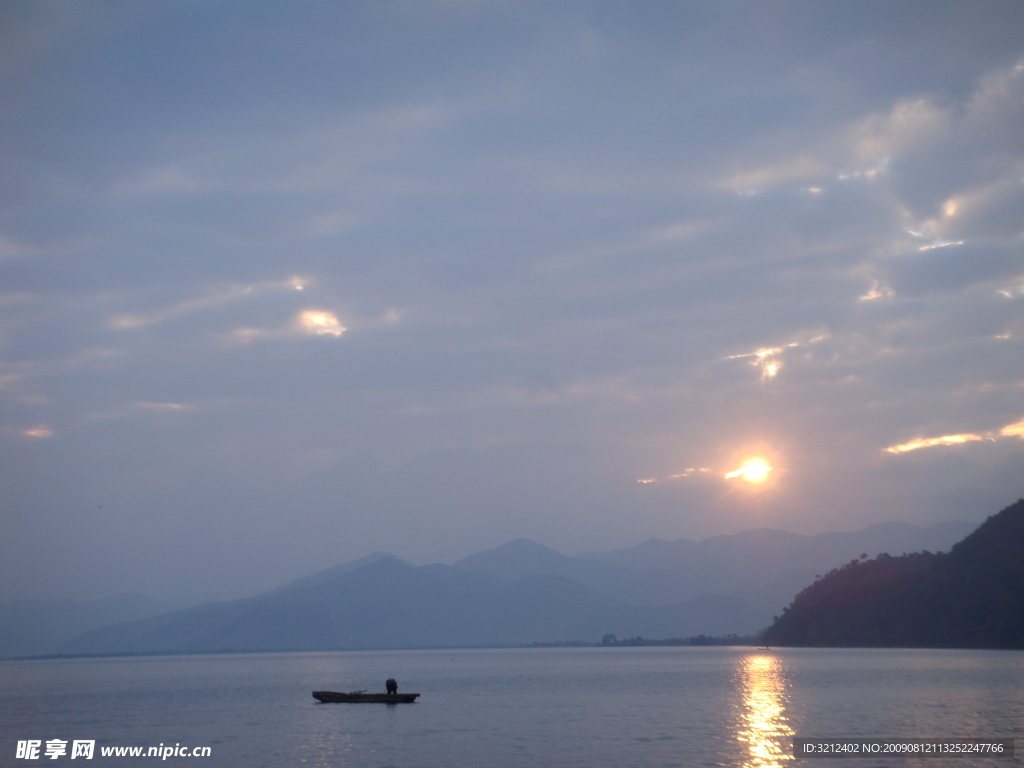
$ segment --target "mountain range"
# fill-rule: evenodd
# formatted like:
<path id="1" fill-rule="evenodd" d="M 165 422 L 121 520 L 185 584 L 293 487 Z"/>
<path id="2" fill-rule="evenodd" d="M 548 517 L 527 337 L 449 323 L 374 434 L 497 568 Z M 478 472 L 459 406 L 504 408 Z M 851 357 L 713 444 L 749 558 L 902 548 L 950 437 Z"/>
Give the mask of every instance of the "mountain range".
<path id="1" fill-rule="evenodd" d="M 817 574 L 864 555 L 947 549 L 975 526 L 960 521 L 924 528 L 901 523 L 882 523 L 857 532 L 808 536 L 763 528 L 697 542 L 652 540 L 626 550 L 569 556 L 523 538 L 465 558 L 451 566 L 437 564 L 418 567 L 382 552 L 321 571 L 254 598 L 215 603 L 93 629 L 57 645 L 57 654 L 183 653 L 517 645 L 533 642 L 595 641 L 604 636 L 690 637 L 696 635 L 750 634 L 759 631 Z"/>

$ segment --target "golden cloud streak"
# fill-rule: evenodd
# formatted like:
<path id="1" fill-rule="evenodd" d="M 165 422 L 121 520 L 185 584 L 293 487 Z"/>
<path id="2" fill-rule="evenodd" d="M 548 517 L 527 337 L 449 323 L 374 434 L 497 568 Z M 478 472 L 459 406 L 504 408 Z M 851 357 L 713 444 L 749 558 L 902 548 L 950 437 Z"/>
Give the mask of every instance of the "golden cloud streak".
<path id="1" fill-rule="evenodd" d="M 1013 436 L 1024 439 L 1024 418 L 1022 420 L 1004 427 L 1000 430 L 999 434 L 1002 436 Z"/>
<path id="2" fill-rule="evenodd" d="M 923 438 L 906 443 L 885 448 L 885 452 L 898 454 L 929 447 L 955 445 L 986 440 L 994 442 L 1001 437 L 1016 437 L 1024 440 L 1024 419 L 1007 425 L 996 431 L 992 431 L 980 434 L 968 433 L 949 435 L 932 438 Z"/>
<path id="3" fill-rule="evenodd" d="M 636 482 L 643 484 L 648 484 L 665 482 L 690 477 L 699 473 L 711 473 L 712 469 L 705 467 L 685 468 L 682 472 L 676 473 L 663 478 L 656 477 L 638 478 Z"/>
<path id="4" fill-rule="evenodd" d="M 902 444 L 889 447 L 884 450 L 887 452 L 897 454 L 934 446 L 947 445 L 956 445 L 985 439 L 983 436 L 970 433 L 965 433 L 917 440 Z"/>

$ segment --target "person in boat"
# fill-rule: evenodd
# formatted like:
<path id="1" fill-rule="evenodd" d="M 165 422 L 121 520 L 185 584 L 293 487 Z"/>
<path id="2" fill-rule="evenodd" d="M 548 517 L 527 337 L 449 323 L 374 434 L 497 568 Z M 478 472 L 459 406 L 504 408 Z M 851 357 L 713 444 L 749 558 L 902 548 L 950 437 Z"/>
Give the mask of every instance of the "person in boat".
<path id="1" fill-rule="evenodd" d="M 395 679 L 389 678 L 386 682 L 386 691 L 388 695 L 393 695 L 397 694 L 398 687 Z"/>

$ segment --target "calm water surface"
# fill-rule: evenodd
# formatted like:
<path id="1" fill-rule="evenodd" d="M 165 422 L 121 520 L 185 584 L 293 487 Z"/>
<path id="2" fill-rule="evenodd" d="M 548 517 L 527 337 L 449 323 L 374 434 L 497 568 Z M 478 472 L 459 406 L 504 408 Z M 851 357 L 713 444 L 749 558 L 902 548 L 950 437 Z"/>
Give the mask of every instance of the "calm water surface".
<path id="1" fill-rule="evenodd" d="M 795 736 L 916 737 L 1013 737 L 1024 754 L 1024 653 L 994 651 L 786 649 L 763 652 L 745 648 L 589 648 L 281 654 L 0 662 L 0 765 L 150 765 L 154 759 L 100 757 L 101 746 L 155 746 L 162 743 L 212 747 L 211 758 L 169 757 L 165 764 L 237 767 L 363 766 L 412 768 L 534 766 L 608 768 L 675 766 L 856 766 L 978 766 L 990 768 L 1022 764 L 1022 759 L 792 759 L 790 739 Z M 383 689 L 384 679 L 396 676 L 401 690 L 421 692 L 420 701 L 410 706 L 319 704 L 309 696 L 312 689 Z M 63 757 L 33 761 L 14 758 L 19 739 L 96 739 L 96 756 L 90 763 Z"/>

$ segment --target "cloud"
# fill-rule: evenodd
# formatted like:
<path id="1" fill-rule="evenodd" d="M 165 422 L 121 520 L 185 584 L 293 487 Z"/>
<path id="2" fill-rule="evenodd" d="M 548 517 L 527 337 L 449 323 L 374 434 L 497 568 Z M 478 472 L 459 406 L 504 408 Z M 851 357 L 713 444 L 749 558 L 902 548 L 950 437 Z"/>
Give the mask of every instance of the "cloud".
<path id="1" fill-rule="evenodd" d="M 117 199 L 143 199 L 234 194 L 306 194 L 361 185 L 363 195 L 388 194 L 414 182 L 393 177 L 387 180 L 372 172 L 376 166 L 411 153 L 425 137 L 452 119 L 459 106 L 440 100 L 380 106 L 337 116 L 323 116 L 312 124 L 269 124 L 266 130 L 251 129 L 227 136 L 217 134 L 191 136 L 188 144 L 162 163 L 141 169 L 132 169 L 111 183 L 110 194 Z M 357 211 L 322 214 L 305 219 L 310 232 L 316 234 L 340 233 L 358 219 Z"/>
<path id="2" fill-rule="evenodd" d="M 706 221 L 683 221 L 659 227 L 649 232 L 649 236 L 652 240 L 660 242 L 668 242 L 686 239 L 704 233 L 711 227 L 711 223 Z"/>
<path id="3" fill-rule="evenodd" d="M 0 259 L 8 259 L 32 255 L 36 253 L 36 249 L 25 245 L 7 236 L 0 235 Z"/>
<path id="4" fill-rule="evenodd" d="M 68 584 L 97 573 L 93 589 L 119 591 L 125 581 L 249 590 L 253 552 L 269 547 L 286 554 L 260 563 L 267 583 L 381 548 L 425 562 L 526 536 L 582 550 L 772 525 L 813 532 L 893 519 L 924 523 L 982 513 L 1019 491 L 1019 432 L 1024 146 L 1020 60 L 1024 18 L 1015 4 L 937 4 L 924 14 L 883 4 L 742 4 L 737 14 L 713 4 L 659 4 L 647 13 L 571 1 L 563 4 L 314 4 L 313 11 L 246 18 L 230 3 L 114 10 L 71 25 L 40 10 L 2 30 L 18 55 L 0 55 L 0 89 L 4 96 L 0 325 L 0 403 L 12 458 L 1 489 L 25 536 L 0 553 L 4 585 L 57 577 L 22 555 L 33 541 L 63 542 Z M 105 509 L 149 510 L 71 539 L 66 510 L 97 496 L 118 498 Z M 772 494 L 733 494 L 744 459 L 771 458 Z M 44 462 L 23 431 L 26 425 L 55 425 Z M 197 551 L 193 570 L 149 547 L 156 541 Z M 120 552 L 152 552 L 141 568 L 116 556 Z"/>
<path id="5" fill-rule="evenodd" d="M 335 313 L 321 309 L 306 309 L 300 311 L 289 321 L 273 327 L 242 327 L 234 329 L 230 335 L 232 339 L 248 344 L 257 339 L 267 340 L 276 339 L 284 339 L 306 335 L 340 337 L 349 330 L 342 324 Z M 391 325 L 398 320 L 387 320 L 395 316 L 385 312 L 383 322 L 369 322 L 366 326 L 381 325 Z"/>
<path id="6" fill-rule="evenodd" d="M 820 195 L 828 182 L 873 181 L 887 173 L 895 157 L 935 146 L 950 133 L 951 113 L 926 99 L 919 98 L 897 102 L 889 110 L 858 119 L 853 124 L 836 128 L 831 135 L 817 136 L 811 149 L 802 149 L 796 154 L 778 159 L 767 165 L 735 174 L 718 181 L 717 186 L 748 193 L 784 186 L 802 185 L 814 195 Z"/>
<path id="7" fill-rule="evenodd" d="M 999 433 L 1003 436 L 1015 436 L 1024 439 L 1024 419 L 1015 423 L 1006 426 L 1000 429 Z"/>
<path id="8" fill-rule="evenodd" d="M 179 411 L 188 410 L 191 406 L 182 403 L 166 402 L 161 403 L 151 402 L 138 402 L 132 404 L 132 407 L 137 409 L 157 411 Z"/>
<path id="9" fill-rule="evenodd" d="M 760 190 L 781 185 L 794 184 L 819 179 L 832 172 L 827 161 L 822 157 L 806 154 L 802 154 L 796 157 L 784 160 L 769 166 L 739 173 L 721 180 L 718 185 L 741 194 L 755 194 Z"/>
<path id="10" fill-rule="evenodd" d="M 299 322 L 304 330 L 315 335 L 328 335 L 339 337 L 346 331 L 333 313 L 320 310 L 305 310 L 299 317 Z"/>
<path id="11" fill-rule="evenodd" d="M 895 296 L 895 293 L 889 285 L 877 279 L 874 279 L 870 289 L 858 298 L 858 301 L 867 301 L 890 300 Z"/>
<path id="12" fill-rule="evenodd" d="M 982 436 L 970 433 L 964 433 L 916 440 L 903 444 L 892 446 L 885 449 L 888 453 L 903 453 L 928 447 L 957 445 L 969 442 L 980 441 L 986 438 Z"/>
<path id="13" fill-rule="evenodd" d="M 705 467 L 692 467 L 684 469 L 680 472 L 668 475 L 662 478 L 654 477 L 638 478 L 636 482 L 642 484 L 662 483 L 694 477 L 699 477 L 713 473 L 712 469 Z"/>
<path id="14" fill-rule="evenodd" d="M 939 437 L 919 439 L 904 444 L 892 446 L 884 450 L 887 452 L 897 454 L 937 446 L 949 446 L 985 440 L 995 442 L 998 437 L 1016 437 L 1024 439 L 1024 419 L 1017 422 L 1007 425 L 996 431 L 992 431 L 979 434 L 969 433 L 949 435 Z"/>
<path id="15" fill-rule="evenodd" d="M 828 338 L 829 333 L 821 333 L 803 341 L 791 342 L 781 346 L 761 348 L 753 352 L 726 356 L 725 360 L 750 358 L 750 363 L 761 371 L 760 377 L 762 382 L 777 376 L 783 365 L 780 359 L 787 350 L 814 345 Z"/>
<path id="16" fill-rule="evenodd" d="M 952 116 L 949 111 L 924 98 L 899 101 L 887 113 L 871 115 L 850 128 L 845 139 L 860 165 L 877 171 L 862 172 L 863 177 L 872 178 L 887 167 L 892 158 L 912 152 L 920 152 L 936 145 L 949 134 Z"/>
<path id="17" fill-rule="evenodd" d="M 256 283 L 219 286 L 209 290 L 200 296 L 184 300 L 170 306 L 144 314 L 120 314 L 109 319 L 110 327 L 120 330 L 140 329 L 163 323 L 173 319 L 216 309 L 242 300 L 285 291 L 303 291 L 309 280 L 296 276 L 286 280 L 264 281 Z"/>
<path id="18" fill-rule="evenodd" d="M 137 401 L 112 410 L 98 413 L 91 413 L 86 416 L 87 419 L 101 419 L 118 418 L 141 414 L 157 415 L 178 413 L 193 410 L 197 407 L 193 404 L 172 402 L 157 402 Z"/>
<path id="19" fill-rule="evenodd" d="M 917 296 L 938 292 L 958 292 L 979 284 L 988 284 L 994 286 L 1021 273 L 1024 268 L 1024 246 L 1002 248 L 991 245 L 950 243 L 924 250 L 894 256 L 887 264 L 887 272 L 890 284 L 898 294 Z"/>

